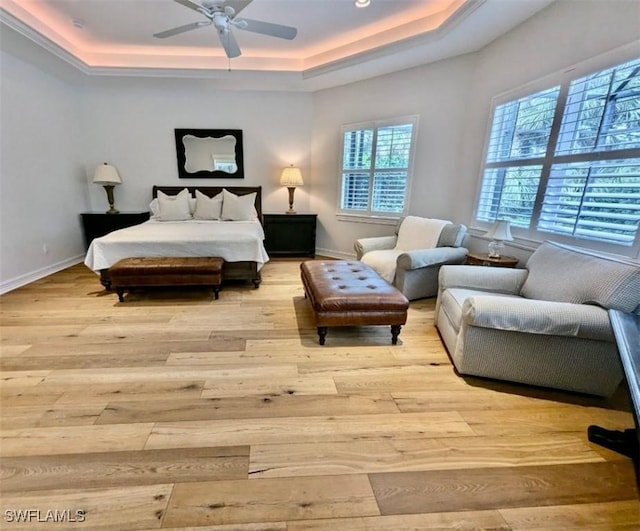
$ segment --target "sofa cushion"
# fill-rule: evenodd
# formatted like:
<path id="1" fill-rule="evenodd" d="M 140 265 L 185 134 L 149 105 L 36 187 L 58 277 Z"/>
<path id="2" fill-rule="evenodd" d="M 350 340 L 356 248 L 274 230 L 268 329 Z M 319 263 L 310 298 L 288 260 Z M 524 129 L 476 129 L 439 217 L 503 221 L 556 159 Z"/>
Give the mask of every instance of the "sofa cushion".
<path id="1" fill-rule="evenodd" d="M 594 254 L 545 240 L 530 257 L 526 265 L 529 273 L 521 291 L 521 296 L 532 299 L 583 304 L 593 304 L 609 309 L 616 309 L 628 313 L 640 313 L 640 265 Z"/>

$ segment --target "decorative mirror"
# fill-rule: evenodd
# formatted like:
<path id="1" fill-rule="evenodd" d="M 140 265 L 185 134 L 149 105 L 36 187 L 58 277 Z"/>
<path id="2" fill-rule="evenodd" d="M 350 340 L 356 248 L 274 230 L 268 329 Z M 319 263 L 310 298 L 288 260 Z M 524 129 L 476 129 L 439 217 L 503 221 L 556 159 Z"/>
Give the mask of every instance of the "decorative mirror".
<path id="1" fill-rule="evenodd" d="M 179 178 L 244 178 L 242 130 L 230 129 L 175 129 L 175 135 Z"/>

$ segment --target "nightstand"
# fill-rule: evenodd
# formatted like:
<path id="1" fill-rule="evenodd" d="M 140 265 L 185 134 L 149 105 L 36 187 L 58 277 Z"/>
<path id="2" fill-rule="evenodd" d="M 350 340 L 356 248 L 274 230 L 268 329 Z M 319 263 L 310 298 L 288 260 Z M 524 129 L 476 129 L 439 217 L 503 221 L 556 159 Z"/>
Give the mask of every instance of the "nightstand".
<path id="1" fill-rule="evenodd" d="M 308 256 L 315 257 L 316 231 L 317 214 L 311 213 L 298 213 L 294 214 L 276 213 L 264 213 L 263 218 L 265 237 L 265 247 L 269 255 L 276 256 Z"/>
<path id="2" fill-rule="evenodd" d="M 510 256 L 491 257 L 486 253 L 469 253 L 466 258 L 465 264 L 470 265 L 475 265 L 496 267 L 515 268 L 519 262 L 518 258 Z"/>
<path id="3" fill-rule="evenodd" d="M 116 214 L 108 214 L 104 212 L 87 212 L 81 213 L 81 216 L 85 239 L 85 245 L 88 248 L 93 239 L 102 236 L 119 229 L 124 228 L 142 223 L 148 220 L 150 216 L 149 211 L 137 211 L 135 212 L 120 212 Z"/>

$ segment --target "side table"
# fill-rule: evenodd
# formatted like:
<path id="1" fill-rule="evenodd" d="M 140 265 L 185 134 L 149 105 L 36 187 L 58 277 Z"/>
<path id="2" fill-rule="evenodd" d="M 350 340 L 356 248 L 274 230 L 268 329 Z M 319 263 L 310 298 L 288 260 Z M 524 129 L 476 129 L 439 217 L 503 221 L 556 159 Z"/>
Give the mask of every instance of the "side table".
<path id="1" fill-rule="evenodd" d="M 317 213 L 297 213 L 293 214 L 279 213 L 264 213 L 263 218 L 265 237 L 265 247 L 269 255 L 276 256 L 308 256 L 315 257 L 316 235 L 316 227 Z"/>
<path id="2" fill-rule="evenodd" d="M 149 211 L 138 211 L 134 212 L 120 212 L 116 214 L 108 214 L 104 212 L 87 212 L 81 213 L 82 224 L 85 238 L 85 243 L 87 250 L 93 239 L 103 236 L 113 231 L 142 223 L 148 220 L 150 216 Z"/>
<path id="3" fill-rule="evenodd" d="M 519 262 L 518 258 L 510 256 L 491 257 L 486 253 L 469 253 L 466 258 L 465 264 L 470 265 L 488 266 L 495 267 L 515 268 Z"/>

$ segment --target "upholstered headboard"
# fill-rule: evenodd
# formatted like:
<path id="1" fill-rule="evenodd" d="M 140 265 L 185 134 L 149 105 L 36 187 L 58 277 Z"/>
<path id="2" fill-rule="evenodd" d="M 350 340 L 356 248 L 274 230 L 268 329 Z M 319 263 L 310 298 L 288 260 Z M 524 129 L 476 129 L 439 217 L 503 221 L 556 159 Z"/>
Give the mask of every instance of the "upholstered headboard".
<path id="1" fill-rule="evenodd" d="M 212 197 L 223 191 L 223 188 L 232 193 L 238 195 L 244 195 L 256 192 L 255 205 L 259 220 L 262 220 L 261 186 L 251 187 L 238 187 L 220 186 L 216 187 L 212 186 L 170 186 L 154 185 L 152 191 L 152 197 L 155 199 L 159 190 L 168 195 L 175 195 L 185 188 L 188 189 L 192 196 L 195 196 L 195 191 L 198 190 L 209 197 Z"/>

